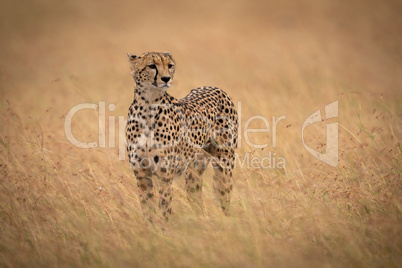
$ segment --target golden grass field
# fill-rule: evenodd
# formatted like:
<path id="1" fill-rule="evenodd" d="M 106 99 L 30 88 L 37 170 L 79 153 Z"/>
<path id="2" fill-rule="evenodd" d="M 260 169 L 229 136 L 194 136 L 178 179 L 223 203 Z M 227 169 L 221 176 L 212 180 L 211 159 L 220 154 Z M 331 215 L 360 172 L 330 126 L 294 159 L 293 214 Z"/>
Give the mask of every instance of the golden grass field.
<path id="1" fill-rule="evenodd" d="M 2 1 L 0 5 L 0 91 L 0 267 L 344 267 L 402 267 L 402 184 L 401 180 L 402 88 L 402 8 L 400 1 L 264 1 L 122 1 L 113 3 L 104 1 Z M 75 147 L 66 139 L 64 121 L 69 110 L 80 103 L 115 104 L 114 112 L 106 109 L 106 131 L 109 126 L 109 117 L 115 121 L 117 131 L 119 115 L 125 117 L 133 96 L 133 83 L 125 53 L 141 54 L 148 51 L 169 51 L 175 59 L 177 68 L 171 94 L 178 98 L 184 97 L 192 88 L 205 85 L 218 86 L 230 94 L 237 106 L 241 105 L 241 127 L 253 116 L 264 116 L 272 124 L 272 117 L 287 116 L 276 127 L 276 147 L 272 145 L 273 133 L 249 133 L 250 142 L 270 145 L 265 149 L 256 149 L 246 143 L 242 132 L 242 144 L 237 151 L 240 161 L 247 156 L 260 159 L 271 154 L 286 160 L 286 166 L 277 168 L 237 165 L 234 174 L 234 189 L 230 217 L 224 216 L 213 194 L 211 170 L 207 170 L 204 182 L 204 210 L 201 214 L 186 198 L 183 180 L 174 181 L 173 215 L 165 227 L 148 223 L 142 216 L 135 179 L 127 161 L 118 160 L 118 147 L 110 148 L 107 130 L 105 148 L 84 149 Z M 325 128 L 328 123 L 339 123 L 339 165 L 333 168 L 310 155 L 303 146 L 300 135 L 303 123 L 312 113 L 335 101 L 339 103 L 339 117 L 311 125 L 305 132 L 305 143 L 316 151 L 325 152 Z M 98 111 L 87 109 L 76 113 L 71 129 L 78 140 L 89 142 L 98 141 Z M 263 128 L 262 120 L 253 120 L 249 127 Z"/>

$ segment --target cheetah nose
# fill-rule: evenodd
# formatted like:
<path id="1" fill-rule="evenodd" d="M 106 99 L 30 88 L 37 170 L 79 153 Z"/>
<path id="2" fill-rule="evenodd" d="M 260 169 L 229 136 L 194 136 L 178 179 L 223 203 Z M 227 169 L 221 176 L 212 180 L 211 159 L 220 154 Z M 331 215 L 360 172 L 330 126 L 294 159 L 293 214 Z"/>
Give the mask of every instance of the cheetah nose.
<path id="1" fill-rule="evenodd" d="M 168 76 L 164 76 L 160 79 L 164 82 L 167 83 L 170 79 L 172 77 Z"/>

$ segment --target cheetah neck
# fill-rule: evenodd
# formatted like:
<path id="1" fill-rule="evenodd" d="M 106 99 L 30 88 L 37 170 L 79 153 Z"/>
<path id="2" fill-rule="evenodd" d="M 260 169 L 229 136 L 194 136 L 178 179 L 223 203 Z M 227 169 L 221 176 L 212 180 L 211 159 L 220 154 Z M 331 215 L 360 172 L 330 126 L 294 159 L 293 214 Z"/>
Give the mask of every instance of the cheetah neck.
<path id="1" fill-rule="evenodd" d="M 158 104 L 162 102 L 162 101 L 166 96 L 167 95 L 166 90 L 157 88 L 153 88 L 143 89 L 145 88 L 138 89 L 137 86 L 134 90 L 134 100 L 135 102 L 144 106 L 148 106 L 154 104 Z"/>

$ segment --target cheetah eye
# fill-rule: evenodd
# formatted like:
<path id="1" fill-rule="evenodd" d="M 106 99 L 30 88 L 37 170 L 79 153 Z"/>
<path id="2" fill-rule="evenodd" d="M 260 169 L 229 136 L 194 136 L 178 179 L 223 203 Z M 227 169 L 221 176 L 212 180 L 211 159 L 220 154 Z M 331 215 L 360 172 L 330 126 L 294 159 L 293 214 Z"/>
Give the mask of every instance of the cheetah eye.
<path id="1" fill-rule="evenodd" d="M 156 65 L 154 64 L 152 64 L 147 66 L 151 69 L 156 69 Z"/>
<path id="2" fill-rule="evenodd" d="M 170 69 L 175 65 L 172 64 L 168 64 L 168 68 Z"/>

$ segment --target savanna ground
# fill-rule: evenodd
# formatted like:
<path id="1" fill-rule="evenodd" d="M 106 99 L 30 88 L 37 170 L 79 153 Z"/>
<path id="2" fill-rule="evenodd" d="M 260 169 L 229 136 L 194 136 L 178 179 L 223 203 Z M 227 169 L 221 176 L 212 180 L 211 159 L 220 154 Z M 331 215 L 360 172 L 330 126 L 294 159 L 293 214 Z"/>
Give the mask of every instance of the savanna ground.
<path id="1" fill-rule="evenodd" d="M 0 6 L 0 76 L 0 266 L 15 267 L 99 266 L 104 267 L 217 267 L 306 267 L 400 267 L 402 263 L 401 107 L 402 97 L 402 4 L 397 1 L 240 1 L 119 1 L 16 1 L 2 0 Z M 239 160 L 273 156 L 285 159 L 286 166 L 268 168 L 245 162 L 237 162 L 231 216 L 225 217 L 213 195 L 211 173 L 208 169 L 204 182 L 204 213 L 199 213 L 184 195 L 184 180 L 175 181 L 174 214 L 165 228 L 148 223 L 142 216 L 135 179 L 127 161 L 118 160 L 117 137 L 115 149 L 109 146 L 109 115 L 118 129 L 118 116 L 125 116 L 133 97 L 133 83 L 125 53 L 139 54 L 148 51 L 170 51 L 177 62 L 176 76 L 170 93 L 180 99 L 193 87 L 213 84 L 226 90 L 241 107 L 242 144 L 238 150 Z M 106 110 L 106 148 L 84 149 L 75 147 L 65 138 L 64 121 L 69 110 L 79 103 L 100 103 L 116 105 L 115 111 Z M 305 131 L 305 143 L 316 151 L 325 152 L 325 124 L 339 122 L 339 163 L 336 168 L 322 163 L 307 152 L 301 141 L 301 129 L 304 121 L 319 108 L 324 119 L 324 106 L 335 101 L 339 102 L 339 116 L 308 127 Z M 72 130 L 77 140 L 89 142 L 98 141 L 98 110 L 85 109 L 77 113 L 73 119 Z M 269 144 L 265 149 L 257 149 L 245 142 L 244 125 L 249 118 L 258 115 L 267 118 L 271 129 L 270 133 L 247 133 L 253 144 Z M 272 117 L 287 117 L 279 122 L 274 136 Z M 263 120 L 253 120 L 251 128 L 264 128 Z"/>

